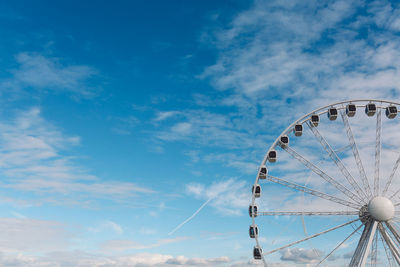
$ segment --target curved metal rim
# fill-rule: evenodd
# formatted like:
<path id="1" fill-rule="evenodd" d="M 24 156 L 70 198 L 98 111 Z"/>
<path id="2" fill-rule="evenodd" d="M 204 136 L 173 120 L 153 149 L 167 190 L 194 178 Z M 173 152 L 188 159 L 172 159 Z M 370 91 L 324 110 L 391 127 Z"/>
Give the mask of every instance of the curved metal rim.
<path id="1" fill-rule="evenodd" d="M 320 107 L 302 116 L 291 124 L 283 131 L 281 132 L 267 151 L 260 166 L 265 166 L 268 159 L 268 155 L 270 151 L 274 149 L 278 144 L 280 137 L 290 132 L 296 124 L 302 124 L 308 121 L 311 115 L 319 115 L 329 112 L 326 109 L 334 107 L 339 110 L 346 108 L 342 105 L 347 104 L 351 104 L 366 103 L 363 105 L 359 104 L 358 107 L 361 107 L 368 103 L 375 103 L 394 105 L 400 106 L 399 102 L 390 101 L 386 100 L 370 99 L 358 99 L 354 100 L 349 100 L 337 102 Z M 251 206 L 255 206 L 255 196 L 253 191 L 252 196 Z M 252 220 L 252 225 L 256 225 L 255 220 L 254 211 L 251 216 Z M 257 247 L 261 248 L 260 243 L 259 245 L 258 234 L 255 237 Z M 267 266 L 263 253 L 261 253 L 261 258 L 265 266 Z M 259 181 L 258 176 L 258 172 L 254 185 L 258 184 Z M 376 106 L 382 109 L 388 107 Z"/>

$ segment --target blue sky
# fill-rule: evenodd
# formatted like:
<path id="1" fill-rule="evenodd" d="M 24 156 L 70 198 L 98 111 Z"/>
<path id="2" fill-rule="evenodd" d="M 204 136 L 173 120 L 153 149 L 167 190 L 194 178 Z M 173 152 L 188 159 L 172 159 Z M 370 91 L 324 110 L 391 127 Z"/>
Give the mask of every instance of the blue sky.
<path id="1" fill-rule="evenodd" d="M 284 128 L 300 115 L 327 103 L 354 98 L 398 99 L 400 84 L 400 7 L 395 1 L 231 1 L 95 1 L 18 1 L 0 3 L 0 178 L 0 228 L 0 265 L 32 266 L 254 266 L 251 253 L 254 242 L 248 238 L 247 230 L 251 221 L 246 212 L 250 199 L 250 189 L 267 148 Z M 276 266 L 295 266 L 300 261 L 287 251 L 271 259 Z M 204 208 L 188 223 L 172 231 L 206 202 Z M 338 224 L 310 220 L 311 229 Z M 278 203 L 281 197 L 271 188 L 271 203 Z M 297 235 L 302 233 L 301 220 L 295 219 Z M 279 220 L 266 220 L 266 225 L 279 227 Z"/>

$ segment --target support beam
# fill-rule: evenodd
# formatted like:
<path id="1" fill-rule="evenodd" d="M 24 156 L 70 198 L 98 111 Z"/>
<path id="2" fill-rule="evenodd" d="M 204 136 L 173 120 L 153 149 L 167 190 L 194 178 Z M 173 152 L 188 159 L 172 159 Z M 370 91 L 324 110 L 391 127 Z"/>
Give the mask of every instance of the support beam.
<path id="1" fill-rule="evenodd" d="M 334 196 L 329 195 L 310 188 L 293 183 L 285 180 L 281 178 L 279 178 L 269 175 L 267 175 L 266 180 L 285 186 L 298 191 L 313 195 L 317 197 L 331 201 L 339 204 L 359 210 L 361 206 L 360 204 L 353 203 L 346 200 L 341 199 Z"/>
<path id="2" fill-rule="evenodd" d="M 272 212 L 257 212 L 257 216 L 350 216 L 352 215 L 357 216 L 359 215 L 359 211 L 333 211 L 329 212 L 321 211 L 307 211 L 299 212 L 285 211 L 277 212 L 279 211 L 276 211 Z"/>
<path id="3" fill-rule="evenodd" d="M 396 246 L 393 241 L 390 237 L 386 232 L 383 226 L 380 224 L 378 228 L 381 234 L 389 248 L 392 253 L 393 256 L 397 263 L 400 265 L 400 254 L 397 247 Z"/>
<path id="4" fill-rule="evenodd" d="M 337 166 L 348 182 L 357 193 L 359 197 L 366 199 L 368 198 L 368 197 L 358 184 L 342 162 L 337 154 L 332 148 L 327 141 L 318 130 L 316 127 L 312 126 L 310 120 L 307 124 L 309 128 L 319 142 L 327 153 L 328 155 Z"/>
<path id="5" fill-rule="evenodd" d="M 379 180 L 380 162 L 381 142 L 381 110 L 380 107 L 377 113 L 376 128 L 376 134 L 375 153 L 375 162 L 374 181 L 374 196 L 378 196 L 379 194 Z"/>
<path id="6" fill-rule="evenodd" d="M 263 255 L 268 255 L 278 251 L 292 246 L 300 243 L 311 239 L 327 233 L 340 228 L 348 225 L 357 221 L 359 221 L 359 218 L 356 219 L 351 221 L 350 221 L 335 227 L 329 229 L 316 234 L 310 236 L 305 238 L 291 243 L 276 249 L 263 253 Z"/>
<path id="7" fill-rule="evenodd" d="M 362 199 L 347 188 L 338 182 L 323 171 L 300 154 L 297 152 L 292 148 L 288 146 L 283 146 L 282 148 L 286 151 L 293 157 L 303 164 L 303 165 L 311 170 L 318 175 L 327 182 L 333 186 L 338 190 L 354 201 L 361 204 L 363 201 Z"/>
<path id="8" fill-rule="evenodd" d="M 360 176 L 364 189 L 365 192 L 371 199 L 372 195 L 371 189 L 369 185 L 369 184 L 359 153 L 353 134 L 349 123 L 348 118 L 344 111 L 340 111 L 341 115 L 349 141 L 350 144 L 352 148 L 354 159 L 355 157 L 356 164 L 358 168 Z"/>
<path id="9" fill-rule="evenodd" d="M 392 169 L 391 173 L 387 182 L 383 191 L 382 196 L 385 196 L 391 184 L 395 174 L 397 170 L 400 163 L 400 155 L 399 155 Z M 393 198 L 393 197 L 394 196 L 390 197 Z"/>
<path id="10" fill-rule="evenodd" d="M 356 249 L 350 262 L 349 267 L 357 267 L 361 266 L 362 258 L 365 252 L 366 247 L 372 228 L 373 224 L 371 221 L 367 221 L 364 228 L 361 236 L 357 245 Z"/>

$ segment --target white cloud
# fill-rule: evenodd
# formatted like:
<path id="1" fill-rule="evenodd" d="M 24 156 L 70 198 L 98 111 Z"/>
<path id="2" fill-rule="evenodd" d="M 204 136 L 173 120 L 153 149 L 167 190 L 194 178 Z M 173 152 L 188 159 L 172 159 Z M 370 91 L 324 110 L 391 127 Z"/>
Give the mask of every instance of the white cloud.
<path id="1" fill-rule="evenodd" d="M 1 233 L 0 238 L 0 249 L 3 253 L 10 252 L 17 253 L 26 252 L 48 252 L 56 250 L 67 249 L 70 245 L 70 240 L 71 234 L 66 230 L 66 226 L 60 223 L 53 221 L 38 220 L 32 219 L 8 218 L 0 218 L 0 229 Z"/>
<path id="2" fill-rule="evenodd" d="M 320 259 L 321 255 L 323 255 L 324 254 L 320 251 L 316 249 L 293 248 L 289 248 L 281 252 L 281 260 L 285 261 L 289 261 L 293 262 L 297 264 L 313 263 L 317 263 Z"/>
<path id="3" fill-rule="evenodd" d="M 97 233 L 102 232 L 108 231 L 110 230 L 119 235 L 123 233 L 124 231 L 122 226 L 117 223 L 110 220 L 105 220 L 107 221 L 104 221 L 97 226 L 95 227 L 90 227 L 88 230 L 91 232 Z"/>
<path id="4" fill-rule="evenodd" d="M 167 119 L 175 116 L 180 114 L 180 112 L 178 111 L 162 111 L 161 113 L 161 111 L 157 113 L 155 119 L 154 117 L 154 121 L 158 122 L 163 121 Z"/>
<path id="5" fill-rule="evenodd" d="M 246 182 L 234 179 L 227 179 L 227 180 L 218 182 L 214 182 L 207 187 L 201 184 L 197 183 L 188 184 L 186 188 L 188 193 L 193 195 L 197 198 L 205 200 L 211 200 L 209 205 L 213 207 L 222 214 L 227 215 L 241 215 L 244 208 L 248 206 L 249 201 L 251 194 Z"/>
<path id="6" fill-rule="evenodd" d="M 149 253 L 128 254 L 121 256 L 109 256 L 90 254 L 80 251 L 72 252 L 54 252 L 42 257 L 23 255 L 25 254 L 0 254 L 0 265 L 5 266 L 13 266 L 17 267 L 21 266 L 44 267 L 56 266 L 61 267 L 75 266 L 80 267 L 152 267 L 180 267 L 184 266 L 203 267 L 212 267 L 216 266 L 227 267 L 240 267 L 263 266 L 262 262 L 251 260 L 233 260 L 228 257 L 223 256 L 212 258 L 198 258 L 200 257 L 191 258 L 184 256 L 174 256 L 165 254 Z M 275 267 L 294 267 L 294 265 L 283 263 L 277 263 L 271 262 L 268 266 Z"/>
<path id="7" fill-rule="evenodd" d="M 38 108 L 19 113 L 14 119 L 0 122 L 0 161 L 1 171 L 4 177 L 0 186 L 4 188 L 11 188 L 20 191 L 26 191 L 38 193 L 46 193 L 50 195 L 56 194 L 57 197 L 61 197 L 58 193 L 65 195 L 80 193 L 87 193 L 83 195 L 94 197 L 103 197 L 116 199 L 133 196 L 138 193 L 149 193 L 153 190 L 137 186 L 131 182 L 108 181 L 104 181 L 90 174 L 81 166 L 76 163 L 72 156 L 63 156 L 67 149 L 79 143 L 79 137 L 72 137 L 66 136 L 54 126 L 43 119 Z"/>
<path id="8" fill-rule="evenodd" d="M 96 90 L 88 85 L 88 81 L 98 73 L 93 68 L 83 65 L 64 65 L 59 58 L 46 57 L 37 53 L 29 53 L 25 52 L 17 55 L 16 60 L 19 65 L 18 68 L 11 70 L 13 77 L 7 80 L 3 80 L 2 84 L 4 88 L 15 89 L 34 88 L 39 90 L 58 91 L 68 91 L 80 96 L 90 97 L 94 95 L 97 89 Z"/>
<path id="9" fill-rule="evenodd" d="M 174 238 L 166 239 L 161 239 L 154 243 L 148 244 L 139 243 L 131 240 L 109 240 L 104 242 L 101 246 L 101 250 L 106 252 L 115 251 L 125 251 L 137 249 L 144 249 L 155 248 L 160 246 L 178 242 L 181 242 L 189 239 L 189 237 L 178 237 Z"/>

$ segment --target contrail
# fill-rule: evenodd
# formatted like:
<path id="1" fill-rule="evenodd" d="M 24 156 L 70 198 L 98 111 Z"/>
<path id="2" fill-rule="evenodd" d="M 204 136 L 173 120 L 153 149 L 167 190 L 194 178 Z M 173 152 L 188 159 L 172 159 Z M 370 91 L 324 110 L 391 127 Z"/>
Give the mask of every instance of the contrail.
<path id="1" fill-rule="evenodd" d="M 167 235 L 171 235 L 179 229 L 185 224 L 195 217 L 213 198 L 211 198 L 209 199 L 198 208 L 200 209 L 198 209 L 188 218 L 180 224 L 174 229 Z"/>

